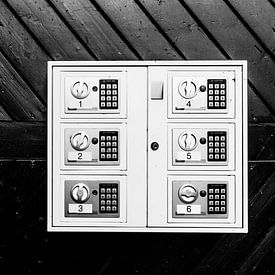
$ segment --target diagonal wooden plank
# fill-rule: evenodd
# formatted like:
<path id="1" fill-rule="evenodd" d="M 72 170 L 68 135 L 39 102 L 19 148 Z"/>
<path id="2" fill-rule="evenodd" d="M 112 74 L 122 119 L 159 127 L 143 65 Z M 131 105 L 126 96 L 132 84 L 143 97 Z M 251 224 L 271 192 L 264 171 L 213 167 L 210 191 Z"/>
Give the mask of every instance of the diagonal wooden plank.
<path id="1" fill-rule="evenodd" d="M 229 274 L 238 269 L 241 265 L 247 254 L 251 253 L 254 249 L 261 241 L 262 237 L 268 232 L 271 226 L 273 226 L 273 221 L 275 217 L 274 209 L 275 203 L 275 173 L 273 173 L 255 196 L 250 198 L 249 203 L 249 234 L 238 234 L 224 235 L 218 242 L 209 252 L 207 256 L 202 261 L 193 271 L 192 274 L 202 274 L 214 272 L 225 272 Z"/>
<path id="2" fill-rule="evenodd" d="M 255 124 L 257 125 L 250 124 L 248 131 L 248 157 L 250 161 L 257 160 L 275 160 L 275 125 L 273 124 L 265 124 L 263 125 L 259 124 Z"/>
<path id="3" fill-rule="evenodd" d="M 255 34 L 258 36 L 271 53 L 271 54 L 275 55 L 275 12 L 271 5 L 268 1 L 258 0 L 244 0 L 240 1 L 236 0 L 227 0 L 237 11 Z"/>
<path id="4" fill-rule="evenodd" d="M 184 56 L 188 59 L 200 60 L 221 59 L 225 59 L 224 55 L 223 55 L 215 45 L 207 36 L 197 23 L 178 1 L 179 0 L 160 1 L 140 0 L 135 1 L 140 2 L 146 9 L 163 30 L 169 37 L 178 48 L 183 52 Z"/>
<path id="5" fill-rule="evenodd" d="M 0 52 L 0 98 L 1 104 L 5 109 L 12 117 L 12 119 L 20 121 L 24 120 L 27 121 L 45 121 L 46 117 L 46 108 L 33 93 L 29 87 L 11 65 Z"/>
<path id="6" fill-rule="evenodd" d="M 1 151 L 0 159 L 46 159 L 46 124 L 41 122 L 0 122 L 0 153 Z"/>
<path id="7" fill-rule="evenodd" d="M 136 55 L 132 52 L 120 36 L 116 33 L 97 9 L 89 0 L 70 1 L 60 0 L 49 0 L 79 36 L 86 44 L 88 48 L 92 50 L 98 59 L 107 59 L 111 60 L 118 59 L 137 59 Z"/>
<path id="8" fill-rule="evenodd" d="M 200 26 L 180 3 L 178 0 L 162 1 L 138 0 L 143 5 L 163 30 L 181 51 L 183 52 L 187 59 L 204 59 L 208 60 L 215 59 L 227 59 L 211 40 Z M 271 122 L 275 121 L 275 117 L 266 107 L 249 86 L 248 90 L 249 110 L 249 121 L 256 122 Z"/>
<path id="9" fill-rule="evenodd" d="M 11 121 L 12 120 L 5 111 L 2 107 L 1 105 L 0 108 L 0 121 Z"/>
<path id="10" fill-rule="evenodd" d="M 126 38 L 136 49 L 140 55 L 144 59 L 182 59 L 183 55 L 178 52 L 167 40 L 159 31 L 160 31 L 148 18 L 137 4 L 132 0 L 126 2 L 122 0 L 102 0 L 98 1 L 98 0 L 94 2 L 96 2 L 102 9 L 112 21 L 115 25 Z"/>
<path id="11" fill-rule="evenodd" d="M 204 25 L 211 33 L 219 44 L 232 59 L 247 59 L 249 68 L 248 72 L 249 78 L 252 83 L 261 94 L 265 100 L 265 103 L 269 105 L 275 111 L 275 99 L 274 94 L 275 90 L 274 86 L 275 70 L 275 64 L 271 57 L 264 50 L 261 46 L 237 18 L 223 1 L 215 0 L 210 1 L 196 0 L 195 1 L 189 0 L 179 0 L 198 17 Z M 222 16 L 217 16 L 217 14 L 222 14 Z"/>
<path id="12" fill-rule="evenodd" d="M 0 48 L 5 55 L 12 64 L 26 81 L 31 84 L 31 85 L 44 101 L 46 101 L 46 82 L 47 68 L 46 63 L 50 58 L 40 47 L 37 43 L 15 17 L 4 2 L 0 0 Z"/>
<path id="13" fill-rule="evenodd" d="M 270 228 L 270 229 L 261 242 L 252 253 L 248 257 L 238 270 L 236 274 L 250 274 L 254 271 L 266 254 L 273 249 L 274 249 L 275 241 L 275 225 Z"/>
<path id="14" fill-rule="evenodd" d="M 271 122 L 275 122 L 275 116 L 272 111 L 267 108 L 267 107 L 261 100 L 253 91 L 250 86 L 249 88 L 248 86 L 248 120 L 249 122 L 260 123 Z"/>
<path id="15" fill-rule="evenodd" d="M 23 21 L 29 29 L 36 37 L 54 60 L 92 60 L 94 59 L 80 42 L 76 38 L 45 0 L 35 1 L 29 0 L 25 1 L 21 0 L 7 0 L 8 3 Z"/>

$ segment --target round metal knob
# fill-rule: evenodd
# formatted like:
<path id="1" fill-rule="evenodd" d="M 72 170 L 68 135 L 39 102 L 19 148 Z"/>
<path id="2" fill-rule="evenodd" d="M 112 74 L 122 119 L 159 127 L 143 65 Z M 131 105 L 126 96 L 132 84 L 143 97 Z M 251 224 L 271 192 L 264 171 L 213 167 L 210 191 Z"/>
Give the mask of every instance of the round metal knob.
<path id="1" fill-rule="evenodd" d="M 89 91 L 87 83 L 81 80 L 76 82 L 72 85 L 71 92 L 74 97 L 78 99 L 82 99 L 86 98 L 89 94 Z"/>
<path id="2" fill-rule="evenodd" d="M 180 83 L 178 87 L 178 90 L 181 96 L 187 99 L 190 99 L 196 96 L 197 92 L 196 86 L 194 82 L 190 81 L 184 81 Z"/>
<path id="3" fill-rule="evenodd" d="M 179 190 L 178 195 L 181 201 L 185 203 L 190 203 L 194 202 L 197 198 L 198 197 L 198 193 L 195 187 L 191 185 L 183 185 Z"/>
<path id="4" fill-rule="evenodd" d="M 71 196 L 74 201 L 80 203 L 86 202 L 89 199 L 90 195 L 90 191 L 87 185 L 86 185 L 82 183 L 77 183 L 79 184 L 74 185 L 71 190 Z"/>
<path id="5" fill-rule="evenodd" d="M 89 147 L 89 139 L 88 135 L 84 132 L 80 131 L 81 132 L 77 132 L 71 136 L 71 141 L 70 141 L 73 148 L 79 151 L 82 151 Z"/>
<path id="6" fill-rule="evenodd" d="M 186 133 L 183 133 L 179 136 L 178 141 L 179 145 L 183 150 L 187 151 L 191 151 L 195 149 L 197 145 L 197 140 L 194 134 L 193 134 L 189 132 L 184 132 Z"/>

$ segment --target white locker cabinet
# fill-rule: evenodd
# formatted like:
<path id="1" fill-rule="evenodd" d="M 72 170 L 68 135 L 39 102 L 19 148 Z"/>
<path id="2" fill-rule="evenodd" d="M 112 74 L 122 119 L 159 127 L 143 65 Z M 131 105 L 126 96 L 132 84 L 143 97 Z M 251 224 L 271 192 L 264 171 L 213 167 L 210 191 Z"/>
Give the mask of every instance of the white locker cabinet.
<path id="1" fill-rule="evenodd" d="M 247 183 L 247 61 L 97 61 L 48 62 L 48 231 L 103 231 L 138 232 L 248 232 Z"/>

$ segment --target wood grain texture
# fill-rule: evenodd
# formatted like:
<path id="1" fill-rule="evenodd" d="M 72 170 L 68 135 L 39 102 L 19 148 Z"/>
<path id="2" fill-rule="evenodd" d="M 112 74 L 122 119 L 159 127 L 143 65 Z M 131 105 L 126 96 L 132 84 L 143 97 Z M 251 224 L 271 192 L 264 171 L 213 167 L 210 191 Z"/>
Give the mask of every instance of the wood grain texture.
<path id="1" fill-rule="evenodd" d="M 44 47 L 50 55 L 52 59 L 57 60 L 94 60 L 84 47 L 77 39 L 67 27 L 58 15 L 54 11 L 47 2 L 48 1 L 42 0 L 37 1 L 29 0 L 25 1 L 21 0 L 9 0 L 7 1 L 20 18 L 22 19 L 28 28 Z"/>
<path id="2" fill-rule="evenodd" d="M 103 60 L 126 59 L 136 59 L 136 56 L 131 51 L 120 37 L 112 28 L 91 2 L 87 0 L 74 1 L 54 0 L 50 0 L 52 3 L 60 13 L 72 27 L 76 33 L 80 36 L 83 42 L 92 50 L 96 57 Z"/>
<path id="3" fill-rule="evenodd" d="M 2 54 L 0 52 L 0 97 L 1 105 L 5 108 L 14 120 L 21 121 L 45 121 L 46 115 L 46 109 L 44 105 L 38 99 L 30 88 L 15 70 Z"/>
<path id="4" fill-rule="evenodd" d="M 236 0 L 227 0 L 237 11 L 248 25 L 252 31 L 254 33 L 258 36 L 271 53 L 275 56 L 275 12 L 272 6 L 268 1 L 256 0 L 244 0 L 240 1 Z"/>
<path id="5" fill-rule="evenodd" d="M 12 120 L 3 108 L 0 106 L 0 121 L 11 121 Z"/>
<path id="6" fill-rule="evenodd" d="M 41 122 L 42 123 L 34 122 L 0 122 L 0 136 L 1 140 L 0 145 L 0 153 L 1 151 L 0 159 L 10 159 L 14 160 L 19 159 L 33 159 L 31 160 L 40 159 L 46 159 L 46 124 Z"/>
<path id="7" fill-rule="evenodd" d="M 160 1 L 143 0 L 139 0 L 142 4 L 155 20 L 158 24 L 165 32 L 173 42 L 182 52 L 187 59 L 201 60 L 220 59 L 226 59 L 223 55 L 210 39 L 207 36 L 197 23 L 191 16 L 183 7 L 178 0 Z"/>
<path id="8" fill-rule="evenodd" d="M 176 51 L 158 31 L 154 24 L 150 21 L 133 0 L 126 1 L 120 0 L 116 0 L 112 1 L 108 0 L 102 0 L 98 1 L 95 1 L 104 11 L 116 26 L 131 44 L 133 44 L 135 48 L 143 59 L 183 59 Z"/>
<path id="9" fill-rule="evenodd" d="M 257 194 L 249 199 L 249 234 L 228 234 L 223 236 L 209 252 L 207 256 L 203 260 L 195 269 L 191 274 L 197 274 L 218 273 L 223 272 L 231 274 L 238 268 L 245 259 L 246 256 L 253 252 L 255 248 L 260 244 L 262 236 L 263 235 L 268 233 L 270 227 L 274 224 L 275 218 L 275 214 L 273 210 L 275 206 L 275 173 L 273 173 L 260 189 Z M 253 178 L 249 183 L 253 185 Z"/>
<path id="10" fill-rule="evenodd" d="M 242 24 L 235 15 L 223 1 L 215 0 L 208 1 L 196 0 L 185 0 L 181 2 L 186 3 L 189 7 L 200 19 L 205 26 L 212 34 L 231 59 L 247 59 L 249 68 L 248 72 L 248 76 L 251 82 L 265 99 L 273 110 L 275 110 L 275 99 L 274 95 L 275 91 L 274 83 L 275 75 L 275 64 L 272 58 L 268 55 L 257 41 Z M 223 16 L 217 16 L 221 14 Z"/>
<path id="11" fill-rule="evenodd" d="M 1 0 L 0 3 L 0 49 L 5 55 L 20 74 L 24 79 L 28 81 L 39 95 L 46 101 L 46 63 L 50 58 L 41 48 L 26 30 L 14 16 L 8 8 L 6 4 Z"/>
<path id="12" fill-rule="evenodd" d="M 50 274 L 54 271 L 61 274 L 84 274 L 88 273 L 105 274 L 269 274 L 275 274 L 274 253 L 275 162 L 274 85 L 274 37 L 273 22 L 275 7 L 274 0 L 253 0 L 249 1 L 219 0 L 204 1 L 198 0 L 82 0 L 78 1 L 52 0 L 0 0 L 0 188 L 0 266 L 1 274 L 10 273 Z M 50 234 L 46 232 L 46 175 L 47 171 L 46 150 L 45 96 L 46 92 L 46 60 L 56 60 L 159 59 L 243 59 L 249 60 L 249 130 L 249 234 L 152 234 L 120 233 Z M 88 263 L 88 268 L 80 269 L 82 262 Z"/>
<path id="13" fill-rule="evenodd" d="M 248 159 L 251 160 L 274 160 L 275 158 L 275 127 L 274 123 L 269 125 L 250 125 L 248 133 Z"/>
<path id="14" fill-rule="evenodd" d="M 237 274 L 251 274 L 256 268 L 262 260 L 264 256 L 270 252 L 274 248 L 275 242 L 275 226 L 272 226 L 269 231 L 268 231 L 264 237 L 264 238 L 252 253 L 248 257 L 238 270 Z"/>

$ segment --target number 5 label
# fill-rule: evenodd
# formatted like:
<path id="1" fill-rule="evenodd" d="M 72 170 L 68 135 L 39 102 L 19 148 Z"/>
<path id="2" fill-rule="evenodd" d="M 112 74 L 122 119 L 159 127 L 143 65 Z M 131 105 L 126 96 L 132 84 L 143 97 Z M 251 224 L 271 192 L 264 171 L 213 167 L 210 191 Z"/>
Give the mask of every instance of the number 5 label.
<path id="1" fill-rule="evenodd" d="M 184 214 L 188 215 L 201 214 L 201 205 L 177 205 L 177 209 L 176 210 L 177 214 Z"/>
<path id="2" fill-rule="evenodd" d="M 177 157 L 178 160 L 193 161 L 201 161 L 201 152 L 178 152 Z"/>

